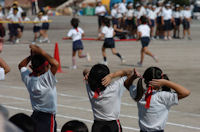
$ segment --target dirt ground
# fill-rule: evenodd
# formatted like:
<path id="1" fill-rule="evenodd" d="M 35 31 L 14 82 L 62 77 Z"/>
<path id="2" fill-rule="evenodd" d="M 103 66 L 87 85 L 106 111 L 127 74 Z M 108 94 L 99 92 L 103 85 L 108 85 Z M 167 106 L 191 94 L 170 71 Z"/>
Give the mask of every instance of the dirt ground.
<path id="1" fill-rule="evenodd" d="M 137 67 L 135 66 L 139 60 L 140 56 L 140 49 L 141 47 L 140 42 L 117 42 L 116 45 L 117 50 L 121 53 L 126 60 L 125 64 L 121 65 L 120 61 L 117 57 L 112 55 L 110 50 L 107 51 L 108 59 L 108 65 L 112 72 L 121 69 L 136 67 L 139 72 L 143 73 L 146 68 L 150 66 L 157 66 L 163 69 L 164 73 L 168 74 L 170 79 L 171 80 L 184 86 L 191 91 L 191 95 L 187 98 L 181 100 L 177 106 L 173 107 L 170 111 L 165 131 L 168 132 L 200 132 L 200 111 L 199 98 L 200 90 L 199 86 L 200 76 L 200 43 L 199 45 L 200 37 L 200 25 L 198 21 L 194 21 L 191 26 L 192 40 L 175 40 L 169 41 L 155 40 L 151 41 L 149 48 L 159 59 L 159 63 L 155 63 L 150 57 L 145 56 L 144 65 L 143 67 Z M 77 59 L 78 69 L 74 70 L 70 69 L 71 65 L 71 54 L 72 45 L 70 40 L 62 40 L 62 37 L 66 36 L 67 32 L 70 28 L 70 22 L 71 17 L 52 17 L 53 22 L 49 31 L 49 37 L 52 43 L 46 44 L 37 44 L 53 56 L 55 44 L 57 41 L 59 45 L 59 51 L 63 73 L 59 73 L 56 75 L 58 82 L 56 86 L 58 94 L 58 109 L 57 116 L 58 132 L 64 123 L 70 120 L 75 119 L 80 120 L 86 123 L 89 129 L 90 129 L 93 122 L 93 116 L 83 80 L 82 73 L 83 69 L 88 68 L 97 63 L 102 61 L 101 51 L 102 41 L 83 41 L 85 49 L 84 52 L 88 52 L 92 55 L 92 60 L 89 64 L 85 59 Z M 0 56 L 5 59 L 11 68 L 11 72 L 7 75 L 5 80 L 0 82 L 0 103 L 8 108 L 11 116 L 16 113 L 23 112 L 31 115 L 32 110 L 31 108 L 29 96 L 25 86 L 22 82 L 17 66 L 20 61 L 29 55 L 29 44 L 33 38 L 32 25 L 26 25 L 23 38 L 20 44 L 10 44 L 8 43 L 4 44 L 4 48 Z M 128 132 L 139 131 L 137 111 L 136 103 L 131 99 L 127 90 L 123 96 L 121 107 L 120 119 L 124 132 Z M 97 37 L 97 17 L 80 17 L 81 26 L 85 31 L 87 37 Z"/>

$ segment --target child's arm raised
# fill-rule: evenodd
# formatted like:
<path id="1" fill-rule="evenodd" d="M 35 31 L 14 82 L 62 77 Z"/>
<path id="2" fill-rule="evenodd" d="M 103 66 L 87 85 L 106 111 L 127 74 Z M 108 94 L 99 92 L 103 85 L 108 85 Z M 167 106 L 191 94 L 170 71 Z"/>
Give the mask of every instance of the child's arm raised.
<path id="1" fill-rule="evenodd" d="M 125 86 L 128 91 L 130 87 L 135 79 L 142 77 L 141 76 L 136 70 L 134 67 L 134 73 L 128 77 L 124 83 L 124 87 Z"/>
<path id="2" fill-rule="evenodd" d="M 112 73 L 108 74 L 107 76 L 102 79 L 102 85 L 107 86 L 109 85 L 112 79 L 117 77 L 126 76 L 130 75 L 132 73 L 132 69 L 124 69 L 126 70 L 122 70 Z"/>
<path id="3" fill-rule="evenodd" d="M 20 62 L 18 66 L 19 70 L 23 67 L 26 67 L 30 61 L 31 60 L 31 56 L 29 56 L 27 57 Z"/>
<path id="4" fill-rule="evenodd" d="M 10 68 L 6 62 L 1 58 L 0 59 L 0 68 L 1 66 L 4 70 L 6 75 L 9 71 L 10 73 Z"/>
<path id="5" fill-rule="evenodd" d="M 175 90 L 176 91 L 178 95 L 178 99 L 181 99 L 186 97 L 189 96 L 190 92 L 189 90 L 182 86 L 171 81 L 165 80 L 166 79 L 162 79 L 156 80 L 158 79 L 154 79 L 149 83 L 152 85 L 158 87 L 166 86 L 171 88 Z"/>
<path id="6" fill-rule="evenodd" d="M 39 54 L 45 57 L 45 58 L 49 63 L 51 65 L 51 69 L 50 67 L 52 73 L 54 74 L 52 75 L 55 75 L 57 71 L 59 64 L 55 59 L 48 54 L 42 49 L 38 46 L 34 45 L 30 45 L 30 47 L 31 51 L 35 54 Z"/>

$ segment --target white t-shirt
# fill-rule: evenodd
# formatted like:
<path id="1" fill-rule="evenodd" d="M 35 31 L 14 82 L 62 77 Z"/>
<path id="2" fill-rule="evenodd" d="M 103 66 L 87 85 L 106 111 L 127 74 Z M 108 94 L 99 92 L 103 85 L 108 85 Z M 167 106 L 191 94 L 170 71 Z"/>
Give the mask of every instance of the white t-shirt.
<path id="1" fill-rule="evenodd" d="M 28 75 L 31 73 L 26 67 L 22 67 L 20 71 L 21 73 L 22 80 L 26 86 L 28 90 L 30 96 L 32 107 L 33 110 L 38 111 L 54 114 L 56 114 L 57 108 L 57 100 L 56 83 L 57 82 L 55 77 L 52 73 L 51 70 L 47 70 L 49 71 L 45 73 L 38 77 L 30 76 Z"/>
<path id="2" fill-rule="evenodd" d="M 76 29 L 74 29 L 74 28 L 69 31 L 67 35 L 68 37 L 72 37 L 72 40 L 75 41 L 83 39 L 82 38 L 82 34 L 84 34 L 84 31 L 79 27 Z"/>
<path id="3" fill-rule="evenodd" d="M 102 33 L 103 33 L 105 38 L 113 38 L 113 35 L 114 29 L 111 27 L 104 26 L 102 29 Z"/>
<path id="4" fill-rule="evenodd" d="M 95 9 L 95 14 L 100 16 L 104 16 L 106 12 L 106 10 L 105 6 L 101 5 L 102 6 L 97 6 Z M 100 14 L 98 14 L 99 12 Z M 101 12 L 102 12 L 103 13 L 101 13 Z"/>
<path id="5" fill-rule="evenodd" d="M 148 25 L 146 24 L 142 24 L 138 26 L 138 32 L 141 32 L 141 37 L 150 37 L 150 29 Z"/>
<path id="6" fill-rule="evenodd" d="M 182 17 L 185 18 L 191 18 L 192 14 L 191 15 L 191 10 L 184 10 L 182 13 Z"/>
<path id="7" fill-rule="evenodd" d="M 169 92 L 162 91 L 160 92 L 153 91 L 153 94 L 151 98 L 150 104 L 150 108 L 148 109 L 145 108 L 146 103 L 145 98 L 145 94 L 142 98 L 137 104 L 138 109 L 139 123 L 140 129 L 144 131 L 149 131 L 164 130 L 165 125 L 168 118 L 168 114 L 171 107 L 171 106 L 179 104 L 178 103 L 178 97 L 177 93 Z M 133 99 L 136 97 L 137 90 L 135 86 L 131 86 L 129 90 L 130 94 Z"/>
<path id="8" fill-rule="evenodd" d="M 126 16 L 128 18 L 129 18 L 133 17 L 134 13 L 134 9 L 129 9 L 128 11 L 127 9 Z"/>
<path id="9" fill-rule="evenodd" d="M 164 20 L 170 20 L 172 17 L 172 9 L 168 9 L 164 8 L 162 11 L 162 15 Z"/>
<path id="10" fill-rule="evenodd" d="M 175 18 L 181 18 L 181 14 L 180 11 L 173 11 L 172 16 Z"/>
<path id="11" fill-rule="evenodd" d="M 21 17 L 22 12 L 23 14 L 23 9 L 21 7 L 17 7 L 18 9 L 18 10 L 17 14 Z M 13 9 L 12 7 L 9 11 L 8 15 L 14 14 L 13 13 Z"/>
<path id="12" fill-rule="evenodd" d="M 111 11 L 111 15 L 113 18 L 117 18 L 117 13 L 118 15 L 117 11 L 118 10 L 113 8 Z"/>
<path id="13" fill-rule="evenodd" d="M 4 69 L 0 67 L 0 80 L 4 80 L 5 78 L 5 70 Z"/>
<path id="14" fill-rule="evenodd" d="M 154 20 L 156 19 L 157 15 L 156 11 L 155 10 L 153 11 L 154 10 L 149 10 L 148 15 L 147 15 L 149 19 Z"/>
<path id="15" fill-rule="evenodd" d="M 37 17 L 35 17 L 34 22 L 40 22 L 42 20 Z M 33 25 L 38 26 L 42 26 L 42 23 L 36 23 Z"/>
<path id="16" fill-rule="evenodd" d="M 157 7 L 155 11 L 156 11 L 157 15 L 157 16 L 161 16 L 162 14 L 162 10 L 163 8 L 161 7 Z"/>
<path id="17" fill-rule="evenodd" d="M 42 16 L 41 21 L 48 21 L 48 17 L 49 16 L 46 15 Z"/>
<path id="18" fill-rule="evenodd" d="M 4 15 L 2 11 L 0 13 L 0 19 L 3 19 L 4 17 Z"/>
<path id="19" fill-rule="evenodd" d="M 124 81 L 125 81 L 127 77 L 123 77 L 119 79 L 113 82 L 113 83 L 106 87 L 106 89 L 100 93 L 99 97 L 97 99 L 93 98 L 94 94 L 93 90 L 92 92 L 88 84 L 86 84 L 87 91 L 88 95 L 91 105 L 93 112 L 94 120 L 99 120 L 97 121 L 104 120 L 109 121 L 113 120 L 117 120 L 119 119 L 121 104 L 121 98 L 123 94 L 126 89 L 124 86 Z"/>
<path id="20" fill-rule="evenodd" d="M 7 19 L 9 19 L 14 22 L 18 22 L 21 21 L 21 16 L 19 14 L 13 15 L 15 14 L 9 14 L 7 17 Z"/>
<path id="21" fill-rule="evenodd" d="M 140 19 L 140 17 L 146 15 L 146 11 L 142 9 L 144 8 L 141 7 L 140 11 L 136 10 L 134 13 L 134 16 L 138 19 Z"/>
<path id="22" fill-rule="evenodd" d="M 122 2 L 118 4 L 120 5 L 118 7 L 119 13 L 124 14 L 125 14 L 127 10 L 126 5 L 127 4 Z"/>

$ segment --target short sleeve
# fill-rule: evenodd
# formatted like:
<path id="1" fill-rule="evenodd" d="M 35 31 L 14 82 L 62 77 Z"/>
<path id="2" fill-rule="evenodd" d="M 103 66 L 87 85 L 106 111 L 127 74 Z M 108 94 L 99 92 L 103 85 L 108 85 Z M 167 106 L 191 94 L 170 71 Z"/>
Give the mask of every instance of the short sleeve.
<path id="1" fill-rule="evenodd" d="M 108 33 L 107 32 L 106 27 L 103 27 L 101 32 L 104 34 Z"/>
<path id="2" fill-rule="evenodd" d="M 4 80 L 5 78 L 5 70 L 4 69 L 0 67 L 0 80 Z"/>
<path id="3" fill-rule="evenodd" d="M 31 72 L 27 69 L 29 68 L 23 67 L 20 69 L 22 81 L 26 84 L 24 85 L 27 85 L 30 79 L 29 73 L 30 75 Z"/>
<path id="4" fill-rule="evenodd" d="M 68 37 L 72 37 L 72 33 L 73 35 L 72 30 L 70 30 L 67 35 Z"/>
<path id="5" fill-rule="evenodd" d="M 129 92 L 132 99 L 135 99 L 137 95 L 137 89 L 135 85 L 131 85 L 129 89 Z"/>
<path id="6" fill-rule="evenodd" d="M 82 35 L 84 32 L 85 31 L 81 28 L 79 28 L 79 31 Z"/>
<path id="7" fill-rule="evenodd" d="M 11 19 L 12 17 L 12 15 L 10 13 L 7 17 L 7 19 Z"/>
<path id="8" fill-rule="evenodd" d="M 118 84 L 117 83 L 119 90 L 118 88 L 119 92 L 119 96 L 121 97 L 126 89 L 124 85 L 124 83 L 127 78 L 125 75 L 124 77 L 123 77 L 116 81 Z"/>
<path id="9" fill-rule="evenodd" d="M 52 75 L 54 74 L 50 71 L 52 70 L 47 70 L 49 71 L 45 73 L 42 77 L 44 79 L 43 82 L 45 82 L 49 87 L 54 88 L 54 86 L 55 86 L 57 81 L 55 75 Z"/>
<path id="10" fill-rule="evenodd" d="M 178 103 L 178 97 L 177 93 L 171 92 L 167 92 L 161 91 L 163 92 L 159 92 L 158 96 L 164 105 L 165 105 L 169 108 L 174 105 L 177 105 Z"/>

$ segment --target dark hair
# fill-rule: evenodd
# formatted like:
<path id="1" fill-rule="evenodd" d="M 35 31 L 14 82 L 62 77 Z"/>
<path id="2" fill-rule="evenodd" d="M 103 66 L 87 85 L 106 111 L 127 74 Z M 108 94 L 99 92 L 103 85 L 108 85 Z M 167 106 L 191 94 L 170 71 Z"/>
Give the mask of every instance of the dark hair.
<path id="1" fill-rule="evenodd" d="M 141 24 L 146 24 L 147 23 L 147 19 L 146 16 L 141 16 L 140 18 Z"/>
<path id="2" fill-rule="evenodd" d="M 65 131 L 70 130 L 74 132 L 88 132 L 88 128 L 87 127 L 84 123 L 77 120 L 74 120 L 70 121 L 66 123 L 62 126 L 61 132 L 67 132 Z"/>
<path id="3" fill-rule="evenodd" d="M 14 7 L 13 10 L 14 11 L 18 11 L 18 8 Z"/>
<path id="4" fill-rule="evenodd" d="M 26 17 L 27 16 L 26 12 L 22 12 L 21 15 L 22 17 Z"/>
<path id="5" fill-rule="evenodd" d="M 146 69 L 143 75 L 144 81 L 146 85 L 147 88 L 149 86 L 149 82 L 153 80 L 154 79 L 164 79 L 169 80 L 168 76 L 165 74 L 163 74 L 162 70 L 160 68 L 156 67 L 150 67 Z M 136 101 L 138 102 L 142 97 L 144 93 L 144 91 L 145 91 L 143 87 L 142 79 L 141 77 L 138 81 L 137 86 L 137 94 L 135 100 Z M 165 86 L 163 86 L 162 89 L 162 91 L 170 91 L 170 88 Z"/>
<path id="6" fill-rule="evenodd" d="M 20 113 L 16 114 L 9 119 L 10 123 L 11 122 L 21 129 L 25 132 L 36 132 L 36 124 L 35 120 L 34 120 L 30 117 L 27 115 L 23 113 Z"/>
<path id="7" fill-rule="evenodd" d="M 33 57 L 32 55 L 31 62 L 32 69 L 36 69 L 37 68 L 43 64 L 45 64 L 43 63 L 47 60 L 41 55 L 34 55 Z"/>
<path id="8" fill-rule="evenodd" d="M 71 21 L 71 25 L 74 27 L 72 28 L 77 28 L 79 24 L 79 19 L 76 18 L 72 18 Z"/>
<path id="9" fill-rule="evenodd" d="M 109 74 L 110 72 L 109 68 L 105 65 L 101 64 L 98 64 L 94 65 L 90 71 L 88 78 L 88 82 L 91 90 L 94 91 L 96 91 L 98 88 L 100 91 L 104 91 L 106 87 L 102 85 L 102 80 L 105 76 Z"/>
<path id="10" fill-rule="evenodd" d="M 107 27 L 110 27 L 111 26 L 110 19 L 109 18 L 105 18 L 104 17 L 103 22 Z"/>

